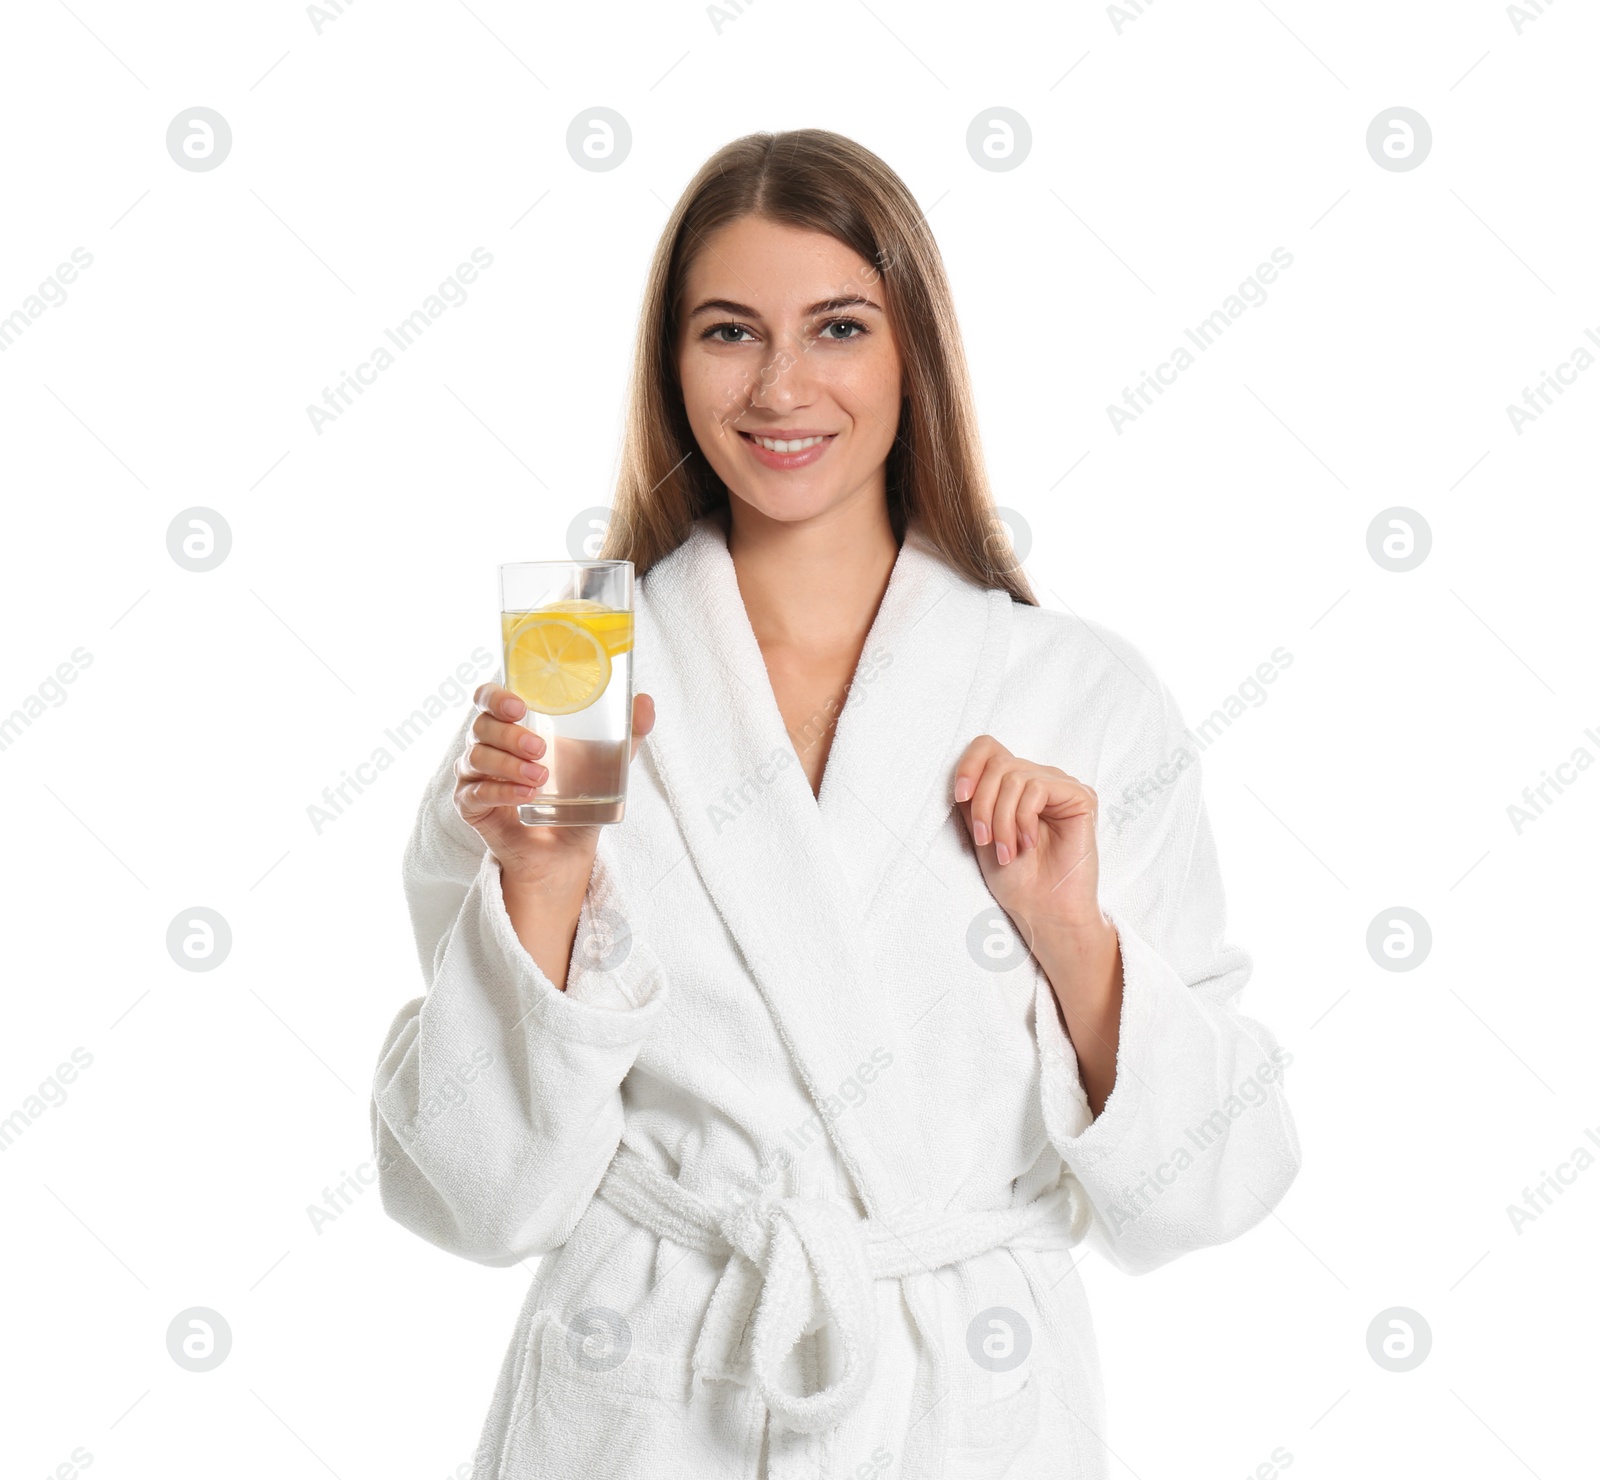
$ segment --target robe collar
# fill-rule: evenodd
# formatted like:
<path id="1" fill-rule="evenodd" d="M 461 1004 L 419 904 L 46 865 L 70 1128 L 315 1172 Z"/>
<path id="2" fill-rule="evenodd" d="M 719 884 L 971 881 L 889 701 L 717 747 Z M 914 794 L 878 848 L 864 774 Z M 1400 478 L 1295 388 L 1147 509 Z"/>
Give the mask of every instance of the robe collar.
<path id="1" fill-rule="evenodd" d="M 984 588 L 949 564 L 911 522 L 836 723 L 819 796 L 814 797 L 781 716 L 720 525 L 708 515 L 637 583 L 634 684 L 658 703 L 656 725 L 642 744 L 695 867 L 759 990 L 870 1216 L 881 1216 L 927 1199 L 930 1169 L 905 1153 L 927 1139 L 908 1119 L 912 1096 L 895 1090 L 892 1069 L 861 1105 L 841 1112 L 838 1088 L 885 1051 L 907 1066 L 918 1051 L 903 1004 L 894 1000 L 896 972 L 874 949 L 873 925 L 908 880 L 928 869 L 923 857 L 941 826 L 963 827 L 951 795 L 955 764 L 971 739 L 989 728 L 1009 645 L 1013 605 L 1008 591 Z M 953 944 L 964 923 L 952 921 Z"/>

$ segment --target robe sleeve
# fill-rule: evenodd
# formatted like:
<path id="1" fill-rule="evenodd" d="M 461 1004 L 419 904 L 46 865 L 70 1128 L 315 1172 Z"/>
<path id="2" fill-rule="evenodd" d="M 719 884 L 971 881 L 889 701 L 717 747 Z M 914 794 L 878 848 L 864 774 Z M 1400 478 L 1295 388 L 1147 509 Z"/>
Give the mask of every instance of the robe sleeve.
<path id="1" fill-rule="evenodd" d="M 465 746 L 474 710 L 427 787 L 405 852 L 402 876 L 426 990 L 400 1010 L 384 1040 L 371 1089 L 371 1125 L 382 1203 L 389 1216 L 427 1240 L 475 1262 L 502 1267 L 563 1244 L 588 1204 L 619 1142 L 623 1124 L 622 1084 L 665 1001 L 661 968 L 643 941 L 628 938 L 628 909 L 605 870 L 597 865 L 582 906 L 566 990 L 556 987 L 517 938 L 504 904 L 499 863 L 453 806 L 454 762 Z"/>
<path id="2" fill-rule="evenodd" d="M 1099 797 L 1100 903 L 1119 935 L 1124 983 L 1114 1087 L 1099 1117 L 1092 1118 L 1071 1041 L 1061 1026 L 1051 984 L 1040 971 L 1035 1004 L 1044 1118 L 1050 1141 L 1087 1192 L 1093 1211 L 1088 1241 L 1129 1274 L 1148 1272 L 1188 1251 L 1229 1241 L 1264 1219 L 1286 1192 L 1301 1164 L 1299 1141 L 1283 1091 L 1283 1071 L 1293 1059 L 1264 1025 L 1240 1014 L 1235 1003 L 1253 968 L 1249 954 L 1225 940 L 1225 899 L 1213 835 L 1202 799 L 1199 750 L 1165 684 L 1134 654 L 1143 671 L 1139 698 L 1112 711 L 1100 775 L 1092 782 Z"/>

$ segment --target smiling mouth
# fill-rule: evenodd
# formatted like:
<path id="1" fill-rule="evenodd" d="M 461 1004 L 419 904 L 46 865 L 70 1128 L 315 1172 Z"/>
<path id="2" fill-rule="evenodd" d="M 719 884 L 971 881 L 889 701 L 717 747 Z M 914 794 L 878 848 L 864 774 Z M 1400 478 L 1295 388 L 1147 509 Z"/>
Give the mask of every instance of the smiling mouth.
<path id="1" fill-rule="evenodd" d="M 790 439 L 766 437 L 736 429 L 740 436 L 770 452 L 780 455 L 794 455 L 830 441 L 838 434 L 815 435 Z"/>

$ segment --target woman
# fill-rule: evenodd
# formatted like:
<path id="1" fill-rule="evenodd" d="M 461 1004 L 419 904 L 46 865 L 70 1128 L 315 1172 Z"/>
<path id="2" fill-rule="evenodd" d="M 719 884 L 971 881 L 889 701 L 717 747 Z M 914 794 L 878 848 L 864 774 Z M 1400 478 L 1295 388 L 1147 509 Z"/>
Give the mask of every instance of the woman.
<path id="1" fill-rule="evenodd" d="M 1300 1165 L 1274 1037 L 1233 1009 L 1251 959 L 1223 941 L 1224 899 L 1196 761 L 1175 702 L 1137 650 L 1109 629 L 1038 607 L 1002 536 L 987 493 L 950 295 L 934 243 L 901 180 L 869 151 L 833 133 L 805 130 L 736 140 L 705 164 L 663 232 L 645 297 L 621 489 L 605 553 L 637 563 L 635 760 L 625 823 L 610 827 L 522 827 L 514 810 L 545 777 L 519 698 L 487 684 L 425 796 L 404 863 L 426 989 L 391 1027 L 374 1081 L 373 1126 L 385 1209 L 430 1242 L 490 1266 L 543 1255 L 501 1371 L 478 1454 L 478 1477 L 1106 1476 L 1095 1338 L 1071 1248 L 1083 1238 L 1135 1273 L 1248 1230 L 1281 1198 Z M 1098 828 L 1098 795 L 1118 800 Z"/>

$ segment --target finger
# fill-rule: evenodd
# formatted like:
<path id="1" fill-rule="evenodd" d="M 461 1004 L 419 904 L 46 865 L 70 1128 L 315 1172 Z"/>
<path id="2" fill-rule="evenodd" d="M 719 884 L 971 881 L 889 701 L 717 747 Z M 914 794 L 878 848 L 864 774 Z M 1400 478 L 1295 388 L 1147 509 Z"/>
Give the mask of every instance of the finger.
<path id="1" fill-rule="evenodd" d="M 511 690 L 490 681 L 481 685 L 474 695 L 475 706 L 481 711 L 491 713 L 501 718 L 512 721 L 518 720 L 525 714 L 527 706 L 523 700 Z"/>
<path id="2" fill-rule="evenodd" d="M 978 778 L 987 760 L 994 754 L 1010 755 L 991 735 L 981 734 L 971 740 L 959 759 L 952 780 L 954 798 L 958 802 L 968 802 L 974 795 Z"/>
<path id="3" fill-rule="evenodd" d="M 1022 794 L 1030 779 L 1028 772 L 1021 766 L 1014 766 L 1003 773 L 995 798 L 990 825 L 996 848 L 996 859 L 1002 866 L 1015 859 L 1020 851 L 1017 824 L 1017 808 Z"/>
<path id="4" fill-rule="evenodd" d="M 1049 783 L 1043 778 L 1037 776 L 1030 779 L 1024 787 L 1017 803 L 1015 819 L 1019 855 L 1037 847 L 1039 813 L 1049 796 Z"/>
<path id="5" fill-rule="evenodd" d="M 632 739 L 630 754 L 630 762 L 636 757 L 641 743 L 654 727 L 656 716 L 653 698 L 647 694 L 642 693 L 635 695 L 633 709 Z"/>
<path id="6" fill-rule="evenodd" d="M 472 726 L 473 735 L 484 743 L 525 758 L 541 759 L 546 749 L 546 741 L 534 731 L 520 724 L 494 718 L 492 714 L 485 712 L 478 715 Z"/>
<path id="7" fill-rule="evenodd" d="M 1098 795 L 1093 789 L 1070 777 L 1063 777 L 1052 789 L 1041 811 L 1051 819 L 1064 820 L 1081 815 L 1095 817 L 1098 810 Z"/>
<path id="8" fill-rule="evenodd" d="M 461 781 L 472 781 L 487 778 L 533 787 L 541 786 L 548 778 L 548 769 L 541 763 L 512 754 L 493 746 L 476 743 L 456 763 L 456 774 Z"/>
<path id="9" fill-rule="evenodd" d="M 976 780 L 970 810 L 974 841 L 980 847 L 993 842 L 993 814 L 1000 787 L 1008 768 L 1008 761 L 992 756 L 985 763 Z"/>
<path id="10" fill-rule="evenodd" d="M 479 812 L 526 803 L 537 795 L 537 789 L 533 785 L 517 784 L 489 779 L 481 779 L 465 783 L 460 790 L 460 795 L 467 811 Z"/>

